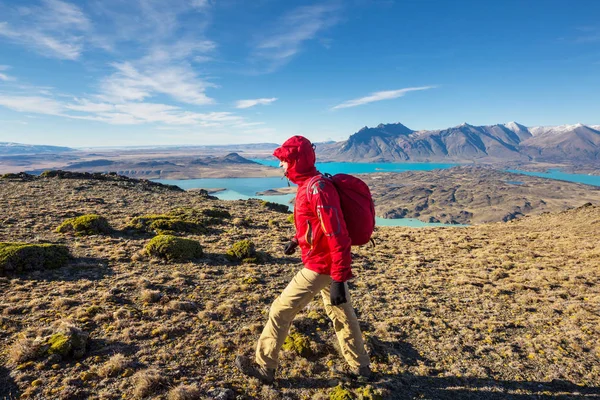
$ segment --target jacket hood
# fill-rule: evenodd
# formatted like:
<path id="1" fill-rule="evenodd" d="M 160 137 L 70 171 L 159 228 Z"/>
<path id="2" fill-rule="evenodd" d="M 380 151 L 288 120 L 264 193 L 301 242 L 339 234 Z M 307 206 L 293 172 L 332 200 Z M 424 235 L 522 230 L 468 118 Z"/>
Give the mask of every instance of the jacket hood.
<path id="1" fill-rule="evenodd" d="M 288 164 L 288 169 L 286 175 L 293 183 L 298 184 L 318 174 L 315 166 L 316 158 L 315 152 L 312 144 L 309 140 L 302 136 L 297 136 L 292 137 L 285 141 L 282 145 L 274 151 L 273 155 L 281 161 L 286 161 Z"/>

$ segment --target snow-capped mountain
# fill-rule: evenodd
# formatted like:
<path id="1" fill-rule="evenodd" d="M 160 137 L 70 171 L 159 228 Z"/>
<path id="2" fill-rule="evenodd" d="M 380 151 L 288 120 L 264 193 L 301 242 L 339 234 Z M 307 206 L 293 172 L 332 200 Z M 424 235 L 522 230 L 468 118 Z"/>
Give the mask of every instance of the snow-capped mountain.
<path id="1" fill-rule="evenodd" d="M 579 162 L 593 161 L 600 162 L 600 135 L 599 126 L 590 127 L 582 124 L 529 128 L 516 122 L 484 126 L 475 126 L 465 123 L 458 126 L 440 130 L 424 131 L 415 131 L 399 123 L 393 124 L 381 124 L 373 128 L 365 127 L 349 137 L 347 141 L 334 144 L 321 149 L 323 156 L 332 159 L 354 161 L 478 161 L 538 161 L 557 162 L 573 160 Z"/>

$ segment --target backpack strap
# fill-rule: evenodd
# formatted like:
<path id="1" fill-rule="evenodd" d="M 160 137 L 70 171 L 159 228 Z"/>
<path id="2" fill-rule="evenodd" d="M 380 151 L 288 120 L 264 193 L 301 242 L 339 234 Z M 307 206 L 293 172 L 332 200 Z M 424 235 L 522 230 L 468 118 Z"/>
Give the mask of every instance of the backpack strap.
<path id="1" fill-rule="evenodd" d="M 310 179 L 307 185 L 306 189 L 307 199 L 311 198 L 310 197 L 310 190 L 313 185 L 320 179 L 324 177 L 324 175 L 323 175 L 319 174 L 321 175 L 316 175 Z"/>

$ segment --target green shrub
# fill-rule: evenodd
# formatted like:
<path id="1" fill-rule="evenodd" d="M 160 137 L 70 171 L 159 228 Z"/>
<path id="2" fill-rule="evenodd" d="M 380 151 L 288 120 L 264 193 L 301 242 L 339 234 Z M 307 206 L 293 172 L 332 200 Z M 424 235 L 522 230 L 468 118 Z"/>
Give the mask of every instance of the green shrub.
<path id="1" fill-rule="evenodd" d="M 329 396 L 330 400 L 352 400 L 355 398 L 352 392 L 349 390 L 345 388 L 340 385 L 339 385 L 330 391 Z"/>
<path id="2" fill-rule="evenodd" d="M 294 215 L 295 214 L 290 214 L 289 216 L 288 214 L 287 220 L 290 224 L 294 225 L 295 224 Z"/>
<path id="3" fill-rule="evenodd" d="M 200 243 L 194 240 L 181 238 L 170 235 L 159 235 L 155 237 L 146 245 L 145 250 L 148 255 L 153 257 L 162 258 L 171 261 L 185 261 L 199 258 L 203 256 L 203 251 Z"/>
<path id="4" fill-rule="evenodd" d="M 289 207 L 286 205 L 284 205 L 276 203 L 263 200 L 261 203 L 262 206 L 273 211 L 285 213 L 289 212 Z"/>
<path id="5" fill-rule="evenodd" d="M 256 255 L 256 251 L 254 243 L 247 239 L 235 243 L 227 252 L 227 255 L 237 260 L 241 261 L 247 259 L 255 259 Z"/>
<path id="6" fill-rule="evenodd" d="M 93 214 L 89 214 L 65 220 L 60 226 L 56 228 L 56 232 L 62 233 L 73 232 L 78 236 L 87 235 L 103 234 L 110 233 L 112 229 L 105 217 Z"/>
<path id="7" fill-rule="evenodd" d="M 125 228 L 143 232 L 162 234 L 187 233 L 199 234 L 207 232 L 206 226 L 222 223 L 222 218 L 229 218 L 230 214 L 224 210 L 217 210 L 213 209 L 205 210 L 200 210 L 188 207 L 180 207 L 172 210 L 165 214 L 153 214 L 136 217 L 131 220 Z"/>
<path id="8" fill-rule="evenodd" d="M 50 269 L 62 267 L 68 262 L 70 255 L 68 248 L 64 245 L 48 244 L 9 243 L 6 242 L 0 242 L 0 273 L 7 272 L 20 272 L 28 270 L 41 269 Z"/>
<path id="9" fill-rule="evenodd" d="M 291 332 L 286 338 L 284 343 L 282 347 L 284 350 L 294 352 L 299 355 L 303 357 L 308 357 L 314 354 L 310 346 L 310 339 L 306 336 L 298 332 Z"/>
<path id="10" fill-rule="evenodd" d="M 27 331 L 18 338 L 8 350 L 9 363 L 16 364 L 31 361 L 40 358 L 46 358 L 50 356 L 59 356 L 58 359 L 73 358 L 80 358 L 85 355 L 89 334 L 71 323 L 64 321 L 60 321 L 47 328 L 31 330 Z"/>
<path id="11" fill-rule="evenodd" d="M 359 400 L 383 400 L 383 396 L 380 392 L 379 390 L 375 389 L 371 386 L 369 385 L 362 389 L 359 393 Z"/>
<path id="12" fill-rule="evenodd" d="M 169 214 L 157 214 L 155 215 L 147 215 L 133 218 L 126 227 L 126 229 L 131 229 L 142 232 L 161 234 L 184 233 L 205 233 L 206 229 L 202 223 L 198 221 L 185 220 Z"/>

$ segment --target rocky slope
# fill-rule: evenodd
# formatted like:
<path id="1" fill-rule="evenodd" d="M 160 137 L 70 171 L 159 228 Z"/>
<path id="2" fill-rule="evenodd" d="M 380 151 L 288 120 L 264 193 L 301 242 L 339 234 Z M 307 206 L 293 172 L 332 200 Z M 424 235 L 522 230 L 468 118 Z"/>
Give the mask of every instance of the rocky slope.
<path id="1" fill-rule="evenodd" d="M 74 258 L 61 268 L 0 277 L 0 397 L 45 399 L 120 398 L 319 399 L 338 398 L 441 399 L 468 398 L 492 399 L 540 397 L 577 398 L 600 396 L 600 283 L 597 269 L 600 256 L 600 208 L 591 206 L 560 213 L 528 217 L 521 220 L 462 228 L 411 229 L 407 228 L 377 228 L 375 235 L 376 247 L 353 249 L 355 279 L 350 286 L 375 372 L 372 383 L 349 381 L 331 368 L 344 365 L 334 346 L 333 329 L 317 297 L 293 322 L 292 334 L 305 346 L 301 356 L 292 345 L 282 352 L 277 384 L 272 388 L 242 376 L 231 367 L 236 354 L 251 354 L 272 301 L 301 266 L 298 256 L 284 257 L 280 249 L 292 232 L 287 213 L 275 212 L 258 201 L 218 201 L 201 194 L 119 179 L 22 178 L 0 179 L 0 236 L 4 242 L 55 243 L 67 246 Z M 124 228 L 141 215 L 166 213 L 183 206 L 214 217 L 207 231 L 179 235 L 199 242 L 205 251 L 200 258 L 188 262 L 162 261 L 139 253 L 154 235 L 134 233 Z M 34 356 L 35 334 L 60 339 L 65 332 L 82 339 L 89 335 L 81 359 L 66 355 Z M 105 216 L 114 232 L 83 237 L 54 231 L 66 218 L 92 213 Z M 246 238 L 254 241 L 259 255 L 243 263 L 231 260 L 226 254 L 233 244 Z"/>
<path id="2" fill-rule="evenodd" d="M 381 124 L 374 128 L 364 127 L 344 142 L 321 146 L 320 154 L 327 159 L 342 161 L 390 161 L 470 161 L 475 160 L 483 162 L 518 161 L 584 163 L 589 161 L 600 165 L 600 130 L 580 124 L 555 127 L 539 127 L 529 128 L 514 122 L 506 123 L 487 126 L 475 126 L 465 123 L 459 126 L 441 130 L 427 131 L 414 131 L 401 124 Z"/>
<path id="3" fill-rule="evenodd" d="M 400 173 L 380 173 L 361 175 L 362 179 L 370 186 L 375 203 L 377 215 L 386 218 L 417 218 L 425 222 L 435 222 L 467 224 L 507 221 L 527 215 L 532 215 L 548 212 L 556 212 L 580 206 L 588 202 L 600 205 L 600 188 L 592 186 L 504 172 L 489 168 L 472 166 L 430 171 L 419 171 Z"/>

